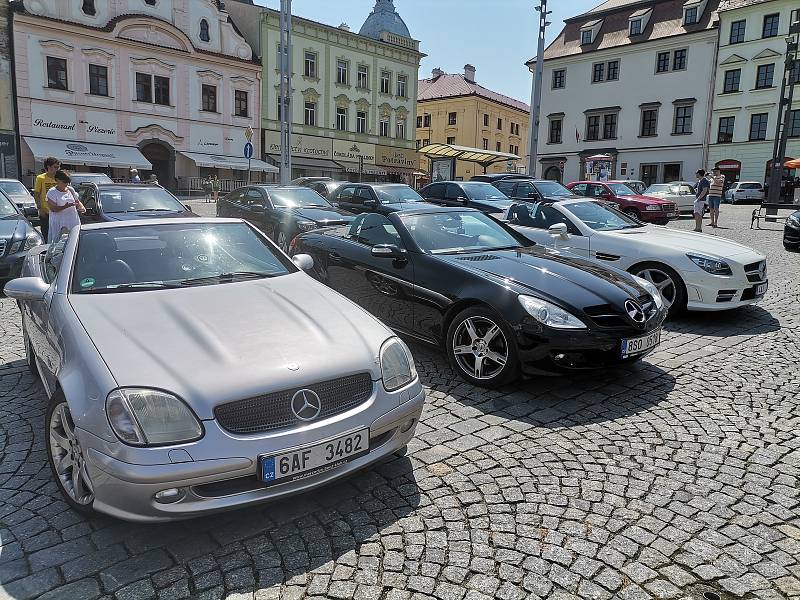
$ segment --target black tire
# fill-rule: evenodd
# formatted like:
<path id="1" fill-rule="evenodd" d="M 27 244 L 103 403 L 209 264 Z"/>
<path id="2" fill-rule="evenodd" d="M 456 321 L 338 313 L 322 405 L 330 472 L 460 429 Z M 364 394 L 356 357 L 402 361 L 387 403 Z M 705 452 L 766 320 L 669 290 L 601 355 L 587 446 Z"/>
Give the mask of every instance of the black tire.
<path id="1" fill-rule="evenodd" d="M 641 216 L 638 210 L 634 208 L 630 207 L 626 207 L 622 212 L 629 216 L 630 216 L 638 220 L 641 220 Z"/>
<path id="2" fill-rule="evenodd" d="M 511 382 L 517 378 L 519 373 L 519 356 L 513 331 L 504 319 L 494 310 L 487 306 L 473 306 L 462 311 L 450 322 L 445 341 L 445 350 L 449 361 L 458 374 L 473 385 L 489 388 L 495 388 Z M 462 354 L 463 358 L 457 358 L 454 346 L 465 347 L 471 344 L 455 344 L 465 335 L 469 335 L 467 324 L 468 320 L 474 327 L 477 322 L 476 334 L 489 334 L 490 325 L 496 325 L 499 331 L 487 342 L 481 338 L 486 343 L 485 350 L 479 348 L 481 369 L 485 361 L 489 363 L 484 376 L 476 376 L 475 369 L 479 356 L 475 354 L 470 358 L 468 353 Z M 505 358 L 505 363 L 500 367 L 501 363 L 495 360 L 492 355 Z M 471 338 L 473 348 L 478 340 Z M 473 364 L 472 371 L 468 368 L 470 362 Z M 481 323 L 485 324 L 485 330 Z"/>
<path id="3" fill-rule="evenodd" d="M 95 514 L 93 507 L 94 498 L 93 489 L 88 502 L 77 502 L 66 489 L 63 478 L 72 479 L 67 475 L 59 473 L 56 467 L 54 453 L 54 445 L 51 434 L 51 426 L 55 413 L 62 407 L 66 407 L 66 414 L 74 429 L 74 423 L 63 393 L 59 388 L 53 395 L 47 409 L 45 419 L 45 430 L 47 438 L 45 443 L 48 460 L 55 483 L 65 500 L 74 511 L 86 516 Z M 85 464 L 85 458 L 84 451 L 78 447 L 80 457 L 79 464 Z M 91 489 L 91 481 L 88 485 Z"/>
<path id="4" fill-rule="evenodd" d="M 684 282 L 680 276 L 675 270 L 664 264 L 653 262 L 646 262 L 635 265 L 629 269 L 630 273 L 641 277 L 640 273 L 648 270 L 659 271 L 667 275 L 671 279 L 675 291 L 674 298 L 668 312 L 668 317 L 673 317 L 685 311 L 687 302 L 687 294 Z"/>

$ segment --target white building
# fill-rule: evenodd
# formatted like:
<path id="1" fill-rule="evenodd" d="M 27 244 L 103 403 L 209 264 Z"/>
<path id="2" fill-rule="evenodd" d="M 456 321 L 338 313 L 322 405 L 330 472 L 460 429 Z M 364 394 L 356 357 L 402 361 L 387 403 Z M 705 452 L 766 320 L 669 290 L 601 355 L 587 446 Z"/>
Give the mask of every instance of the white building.
<path id="1" fill-rule="evenodd" d="M 539 158 L 538 175 L 567 182 L 587 178 L 587 165 L 597 172 L 602 163 L 585 159 L 598 155 L 606 156 L 609 178 L 640 179 L 648 183 L 671 181 L 691 178 L 696 169 L 705 166 L 713 68 L 717 41 L 716 16 L 717 0 L 608 0 L 586 13 L 566 20 L 563 30 L 545 52 L 543 91 L 538 148 Z"/>
<path id="2" fill-rule="evenodd" d="M 793 9 L 796 15 L 800 5 L 797 0 L 723 0 L 720 4 L 720 44 L 716 69 L 716 86 L 714 98 L 709 163 L 721 167 L 729 180 L 766 182 L 769 164 L 773 155 L 781 81 L 784 72 L 787 46 L 785 39 L 788 33 Z M 800 86 L 796 85 L 790 117 L 786 158 L 800 158 Z M 793 78 L 800 84 L 800 63 Z M 785 175 L 798 174 L 795 170 Z"/>

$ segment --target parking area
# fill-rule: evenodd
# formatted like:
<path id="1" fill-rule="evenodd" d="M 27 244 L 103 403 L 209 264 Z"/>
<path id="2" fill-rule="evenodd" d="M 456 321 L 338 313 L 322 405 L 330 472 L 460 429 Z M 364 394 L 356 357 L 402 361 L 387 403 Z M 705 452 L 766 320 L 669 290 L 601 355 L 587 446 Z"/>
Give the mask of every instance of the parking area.
<path id="1" fill-rule="evenodd" d="M 687 315 L 666 324 L 661 347 L 644 361 L 626 369 L 569 377 L 532 379 L 511 388 L 488 392 L 461 382 L 439 353 L 418 345 L 412 346 L 429 398 L 417 435 L 407 452 L 339 484 L 278 503 L 167 525 L 134 525 L 103 517 L 87 520 L 68 509 L 55 487 L 46 461 L 43 389 L 26 368 L 17 306 L 6 298 L 0 305 L 0 598 L 132 599 L 223 598 L 249 599 L 340 598 L 400 600 L 431 597 L 447 600 L 551 598 L 703 598 L 800 598 L 800 254 L 783 251 L 780 228 L 749 230 L 751 207 L 724 205 L 718 234 L 743 243 L 768 255 L 770 289 L 763 303 L 734 312 Z M 200 214 L 213 214 L 213 205 L 195 201 L 191 205 Z M 691 218 L 669 225 L 691 230 Z"/>

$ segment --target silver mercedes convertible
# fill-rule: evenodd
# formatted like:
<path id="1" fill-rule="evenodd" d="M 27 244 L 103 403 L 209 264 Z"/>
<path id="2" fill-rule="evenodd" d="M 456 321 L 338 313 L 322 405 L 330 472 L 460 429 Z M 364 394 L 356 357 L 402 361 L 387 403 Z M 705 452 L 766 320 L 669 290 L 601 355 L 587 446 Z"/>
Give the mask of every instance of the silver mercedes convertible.
<path id="1" fill-rule="evenodd" d="M 315 488 L 349 474 L 405 447 L 412 437 L 423 406 L 424 394 L 409 349 L 373 316 L 304 273 L 313 263 L 310 256 L 287 257 L 265 236 L 241 220 L 195 218 L 83 225 L 51 244 L 32 250 L 24 262 L 22 277 L 9 282 L 4 289 L 21 307 L 27 356 L 31 370 L 40 376 L 50 400 L 46 416 L 48 458 L 57 483 L 71 507 L 85 513 L 97 511 L 132 521 L 170 520 L 251 504 Z"/>

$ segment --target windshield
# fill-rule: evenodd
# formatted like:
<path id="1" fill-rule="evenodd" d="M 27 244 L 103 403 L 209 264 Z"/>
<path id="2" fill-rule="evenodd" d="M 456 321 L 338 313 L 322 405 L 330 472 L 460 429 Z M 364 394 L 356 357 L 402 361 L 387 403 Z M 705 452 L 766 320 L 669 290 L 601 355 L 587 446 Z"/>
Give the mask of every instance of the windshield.
<path id="1" fill-rule="evenodd" d="M 93 182 L 97 184 L 110 184 L 114 181 L 107 175 L 102 173 L 92 174 L 94 173 L 75 173 L 71 175 L 73 185 L 79 182 Z"/>
<path id="2" fill-rule="evenodd" d="M 616 196 L 628 196 L 637 195 L 638 193 L 626 184 L 616 183 L 608 183 L 607 185 Z"/>
<path id="3" fill-rule="evenodd" d="M 381 187 L 377 186 L 373 188 L 382 204 L 393 204 L 409 202 L 419 202 L 424 200 L 415 190 L 408 186 L 400 185 L 398 186 L 389 186 Z"/>
<path id="4" fill-rule="evenodd" d="M 448 212 L 444 213 L 408 215 L 401 218 L 413 239 L 420 248 L 433 254 L 443 254 L 464 253 L 506 248 L 517 248 L 521 245 L 514 236 L 503 227 L 483 213 L 473 212 L 465 213 Z"/>
<path id="5" fill-rule="evenodd" d="M 183 222 L 175 224 L 121 227 L 81 231 L 77 248 L 71 292 L 77 294 L 138 291 L 196 285 L 211 285 L 251 279 L 279 276 L 296 271 L 289 260 L 278 255 L 265 239 L 244 223 L 198 223 Z"/>
<path id="6" fill-rule="evenodd" d="M 29 195 L 28 191 L 21 182 L 17 181 L 0 181 L 0 189 L 7 194 L 12 195 Z"/>
<path id="7" fill-rule="evenodd" d="M 645 191 L 646 194 L 659 193 L 678 193 L 678 186 L 667 184 L 654 184 L 647 188 Z"/>
<path id="8" fill-rule="evenodd" d="M 485 200 L 498 202 L 503 201 L 510 201 L 509 197 L 503 193 L 490 183 L 474 182 L 461 183 L 461 186 L 468 197 L 474 200 L 484 201 Z"/>
<path id="9" fill-rule="evenodd" d="M 151 212 L 165 212 L 186 211 L 185 207 L 168 192 L 162 188 L 133 187 L 124 189 L 100 190 L 100 199 L 104 213 Z"/>
<path id="10" fill-rule="evenodd" d="M 610 231 L 633 228 L 644 227 L 644 225 L 613 208 L 608 207 L 607 205 L 592 201 L 588 201 L 571 204 L 566 204 L 563 207 L 592 229 L 596 231 Z"/>
<path id="11" fill-rule="evenodd" d="M 19 214 L 15 205 L 4 195 L 0 193 L 0 218 L 4 218 L 13 215 L 17 215 Z"/>
<path id="12" fill-rule="evenodd" d="M 298 188 L 294 189 L 270 189 L 269 194 L 274 206 L 277 207 L 310 207 L 315 206 L 319 207 L 332 208 L 331 204 L 315 191 L 308 188 Z"/>
<path id="13" fill-rule="evenodd" d="M 537 182 L 535 186 L 541 195 L 546 197 L 555 196 L 573 196 L 574 193 L 559 183 L 555 182 Z"/>

